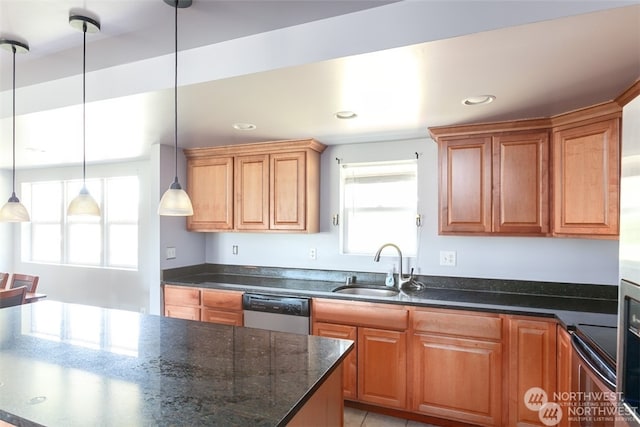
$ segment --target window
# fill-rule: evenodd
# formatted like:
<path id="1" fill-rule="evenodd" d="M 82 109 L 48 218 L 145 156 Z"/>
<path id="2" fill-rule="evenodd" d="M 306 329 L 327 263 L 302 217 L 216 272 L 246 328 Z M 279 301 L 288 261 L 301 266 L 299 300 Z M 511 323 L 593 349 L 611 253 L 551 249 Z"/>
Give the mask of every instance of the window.
<path id="1" fill-rule="evenodd" d="M 404 161 L 349 164 L 341 165 L 341 207 L 342 217 L 341 224 L 342 254 L 372 254 L 384 243 L 396 243 L 407 256 L 415 256 L 417 251 L 417 234 L 416 227 L 417 205 L 417 160 Z"/>
<path id="2" fill-rule="evenodd" d="M 100 218 L 67 218 L 66 211 L 68 204 L 79 192 L 83 181 L 54 181 L 26 183 L 22 184 L 23 201 L 31 213 L 31 222 L 23 225 L 22 242 L 22 260 L 30 262 L 120 268 L 138 268 L 138 222 L 139 184 L 137 176 L 127 176 L 87 180 L 85 185 L 100 206 L 102 214 Z"/>

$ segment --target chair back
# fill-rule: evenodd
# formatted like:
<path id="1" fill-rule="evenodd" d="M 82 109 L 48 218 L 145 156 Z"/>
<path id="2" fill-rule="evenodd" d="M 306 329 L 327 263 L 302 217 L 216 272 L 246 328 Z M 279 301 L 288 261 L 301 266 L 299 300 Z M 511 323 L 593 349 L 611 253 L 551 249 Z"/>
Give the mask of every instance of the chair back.
<path id="1" fill-rule="evenodd" d="M 0 272 L 0 290 L 5 289 L 7 286 L 8 279 L 9 277 L 9 273 Z"/>
<path id="2" fill-rule="evenodd" d="M 35 293 L 38 285 L 39 280 L 39 276 L 28 275 L 22 274 L 13 274 L 11 280 L 10 284 L 9 289 L 26 286 L 27 290 L 26 293 Z"/>
<path id="3" fill-rule="evenodd" d="M 21 286 L 21 287 L 3 290 L 0 290 L 0 308 L 2 308 L 14 306 L 24 304 L 27 289 L 26 286 Z"/>

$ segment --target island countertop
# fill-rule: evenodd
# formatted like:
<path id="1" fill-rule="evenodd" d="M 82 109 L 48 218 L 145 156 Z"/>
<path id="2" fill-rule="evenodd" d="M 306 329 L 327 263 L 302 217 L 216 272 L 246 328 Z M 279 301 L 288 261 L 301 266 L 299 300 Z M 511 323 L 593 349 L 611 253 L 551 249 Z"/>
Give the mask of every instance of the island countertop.
<path id="1" fill-rule="evenodd" d="M 19 426 L 154 425 L 182 425 L 269 426 L 286 425 L 351 350 L 353 343 L 349 341 L 189 321 L 117 310 L 47 301 L 0 310 L 0 419 Z"/>

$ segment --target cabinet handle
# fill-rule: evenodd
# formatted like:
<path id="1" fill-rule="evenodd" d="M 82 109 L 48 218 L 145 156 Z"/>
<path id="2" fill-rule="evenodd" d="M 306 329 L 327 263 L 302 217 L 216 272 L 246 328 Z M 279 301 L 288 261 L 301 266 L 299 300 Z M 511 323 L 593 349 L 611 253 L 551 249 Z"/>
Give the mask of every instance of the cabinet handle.
<path id="1" fill-rule="evenodd" d="M 333 226 L 338 226 L 339 224 L 339 214 L 335 214 L 332 218 L 332 222 Z"/>

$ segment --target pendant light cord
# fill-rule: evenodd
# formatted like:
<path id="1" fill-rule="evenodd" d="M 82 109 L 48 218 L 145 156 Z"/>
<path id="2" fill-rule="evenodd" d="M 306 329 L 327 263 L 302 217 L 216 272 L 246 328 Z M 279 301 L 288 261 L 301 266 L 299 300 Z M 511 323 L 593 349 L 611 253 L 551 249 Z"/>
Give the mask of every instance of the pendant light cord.
<path id="1" fill-rule="evenodd" d="M 174 157 L 175 163 L 175 182 L 178 183 L 178 159 L 177 161 L 178 153 L 178 100 L 177 102 L 178 92 L 177 88 L 178 86 L 178 81 L 177 77 L 178 71 L 178 8 L 179 0 L 175 0 L 175 26 L 174 24 L 175 31 L 175 35 L 174 39 L 175 43 L 175 48 L 174 81 L 174 139 L 175 153 Z"/>
<path id="2" fill-rule="evenodd" d="M 12 138 L 13 158 L 12 186 L 12 199 L 16 197 L 15 194 L 16 168 L 15 167 L 16 162 L 16 158 L 15 137 L 15 109 L 15 98 L 16 74 L 15 70 L 16 62 L 15 58 L 16 56 L 16 49 L 15 45 L 12 45 L 13 61 L 13 78 L 12 83 L 13 87 L 12 110 L 13 108 L 12 129 L 13 134 Z"/>
<path id="3" fill-rule="evenodd" d="M 87 187 L 86 186 L 86 113 L 85 109 L 86 99 L 86 40 L 87 26 L 86 22 L 83 22 L 83 123 L 82 127 L 83 149 L 83 188 Z"/>

